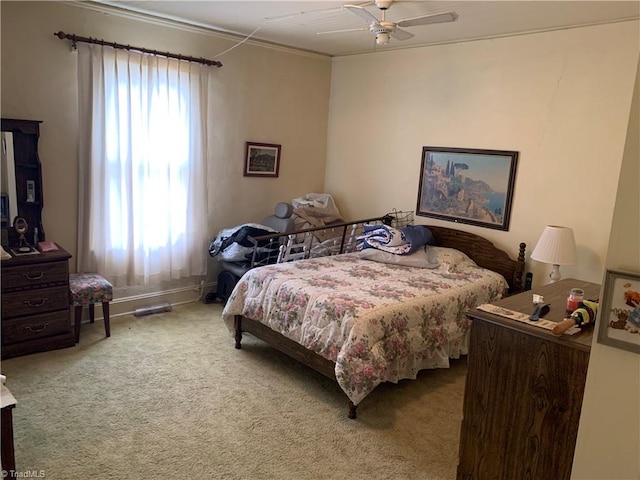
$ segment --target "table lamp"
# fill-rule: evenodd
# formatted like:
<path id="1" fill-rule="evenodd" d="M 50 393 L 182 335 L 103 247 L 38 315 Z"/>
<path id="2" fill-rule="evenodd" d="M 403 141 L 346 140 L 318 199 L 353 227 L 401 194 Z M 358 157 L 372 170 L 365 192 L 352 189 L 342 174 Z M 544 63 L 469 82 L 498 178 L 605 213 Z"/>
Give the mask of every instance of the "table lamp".
<path id="1" fill-rule="evenodd" d="M 531 254 L 531 259 L 544 263 L 552 264 L 553 268 L 550 274 L 550 283 L 555 282 L 561 279 L 561 275 L 559 269 L 560 265 L 572 265 L 577 263 L 577 258 L 575 240 L 573 230 L 568 227 L 551 225 L 546 227 Z"/>

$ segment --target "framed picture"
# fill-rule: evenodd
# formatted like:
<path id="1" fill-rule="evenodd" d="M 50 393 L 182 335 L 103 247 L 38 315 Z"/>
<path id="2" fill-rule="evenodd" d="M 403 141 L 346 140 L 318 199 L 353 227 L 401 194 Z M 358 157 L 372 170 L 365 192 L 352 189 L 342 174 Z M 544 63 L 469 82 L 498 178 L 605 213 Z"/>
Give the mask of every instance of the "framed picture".
<path id="1" fill-rule="evenodd" d="M 598 342 L 607 345 L 616 347 L 640 354 L 640 274 L 607 270 L 603 290 L 603 297 L 599 305 L 599 313 L 597 318 L 598 326 Z"/>
<path id="2" fill-rule="evenodd" d="M 278 177 L 279 171 L 280 156 L 281 150 L 281 145 L 260 143 L 247 142 L 246 146 L 245 163 L 244 176 L 274 177 Z"/>
<path id="3" fill-rule="evenodd" d="M 509 151 L 432 147 L 423 147 L 416 214 L 422 216 L 502 230 L 508 230 L 518 155 L 517 151 Z"/>

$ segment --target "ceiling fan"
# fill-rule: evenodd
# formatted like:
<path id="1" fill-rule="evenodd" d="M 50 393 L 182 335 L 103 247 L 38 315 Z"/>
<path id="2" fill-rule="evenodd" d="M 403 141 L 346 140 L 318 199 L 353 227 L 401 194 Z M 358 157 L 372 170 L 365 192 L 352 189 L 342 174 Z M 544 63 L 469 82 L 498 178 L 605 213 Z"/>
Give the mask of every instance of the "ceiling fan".
<path id="1" fill-rule="evenodd" d="M 386 20 L 386 12 L 393 3 L 393 0 L 375 0 L 373 3 L 382 11 L 380 20 L 361 5 L 343 5 L 344 8 L 366 20 L 369 24 L 369 28 L 362 28 L 342 30 L 337 30 L 325 32 L 320 32 L 317 34 L 328 34 L 368 30 L 376 36 L 376 44 L 381 45 L 385 45 L 389 43 L 390 37 L 400 40 L 406 40 L 415 36 L 413 34 L 398 27 L 409 27 L 457 21 L 459 15 L 454 12 L 426 15 L 393 22 Z"/>

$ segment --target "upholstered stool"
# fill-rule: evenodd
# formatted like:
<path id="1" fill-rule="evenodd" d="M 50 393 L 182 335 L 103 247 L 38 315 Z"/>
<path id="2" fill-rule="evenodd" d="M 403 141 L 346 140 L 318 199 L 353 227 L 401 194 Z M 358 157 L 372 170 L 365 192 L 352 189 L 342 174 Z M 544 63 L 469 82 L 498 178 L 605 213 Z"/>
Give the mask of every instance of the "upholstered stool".
<path id="1" fill-rule="evenodd" d="M 70 290 L 70 299 L 75 311 L 75 335 L 76 343 L 79 343 L 80 331 L 80 326 L 82 315 L 82 310 L 85 305 L 89 306 L 90 323 L 94 323 L 95 319 L 95 314 L 94 307 L 95 303 L 101 302 L 103 311 L 104 322 L 106 337 L 110 337 L 109 308 L 109 303 L 113 298 L 113 288 L 111 284 L 100 275 L 93 273 L 81 273 L 79 274 L 70 274 L 69 278 Z"/>

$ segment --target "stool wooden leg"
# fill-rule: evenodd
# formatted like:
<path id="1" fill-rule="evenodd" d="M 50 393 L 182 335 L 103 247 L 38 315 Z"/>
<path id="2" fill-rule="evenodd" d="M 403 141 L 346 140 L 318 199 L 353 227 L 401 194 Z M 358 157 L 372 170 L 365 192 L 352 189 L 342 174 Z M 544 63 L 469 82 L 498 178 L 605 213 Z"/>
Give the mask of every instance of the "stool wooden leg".
<path id="1" fill-rule="evenodd" d="M 105 331 L 106 337 L 110 337 L 110 328 L 109 307 L 109 302 L 102 302 L 102 306 L 103 312 Z"/>
<path id="2" fill-rule="evenodd" d="M 74 307 L 75 320 L 75 342 L 77 343 L 79 342 L 80 334 L 80 326 L 82 315 L 82 305 L 78 305 Z"/>
<path id="3" fill-rule="evenodd" d="M 90 323 L 94 323 L 95 321 L 95 311 L 94 304 L 92 303 L 90 304 L 89 305 L 89 309 Z"/>

